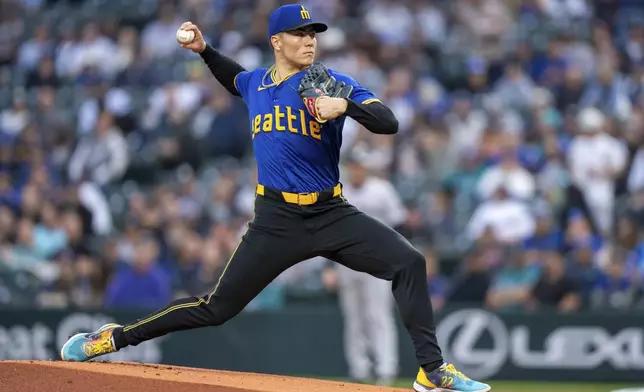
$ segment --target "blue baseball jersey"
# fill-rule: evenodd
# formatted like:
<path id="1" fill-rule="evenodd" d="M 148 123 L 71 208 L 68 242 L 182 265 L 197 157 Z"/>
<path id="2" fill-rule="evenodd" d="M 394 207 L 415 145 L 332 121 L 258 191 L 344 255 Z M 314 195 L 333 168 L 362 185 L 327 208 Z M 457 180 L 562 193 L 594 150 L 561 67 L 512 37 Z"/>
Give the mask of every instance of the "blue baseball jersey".
<path id="1" fill-rule="evenodd" d="M 342 131 L 346 115 L 320 124 L 309 114 L 298 92 L 298 86 L 306 71 L 297 72 L 288 76 L 277 83 L 275 67 L 240 72 L 235 78 L 235 86 L 240 93 L 247 106 L 250 119 L 250 131 L 253 142 L 254 153 L 257 161 L 259 184 L 282 191 L 296 193 L 306 193 L 319 191 L 337 185 L 339 181 L 339 159 L 342 140 Z M 349 98 L 359 103 L 369 103 L 378 101 L 374 94 L 358 84 L 353 78 L 329 69 L 331 76 L 354 87 Z"/>

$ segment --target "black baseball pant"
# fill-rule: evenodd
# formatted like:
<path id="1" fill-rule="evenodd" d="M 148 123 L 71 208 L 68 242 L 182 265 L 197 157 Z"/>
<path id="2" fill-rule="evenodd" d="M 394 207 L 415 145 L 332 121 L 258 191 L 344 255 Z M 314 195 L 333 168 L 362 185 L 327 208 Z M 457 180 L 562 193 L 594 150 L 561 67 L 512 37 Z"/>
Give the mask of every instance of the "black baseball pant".
<path id="1" fill-rule="evenodd" d="M 424 257 L 400 234 L 354 207 L 340 195 L 333 197 L 333 189 L 321 192 L 317 203 L 304 206 L 285 202 L 282 193 L 266 189 L 263 196 L 258 194 L 255 203 L 255 216 L 212 292 L 205 296 L 179 299 L 147 317 L 114 332 L 114 340 L 117 348 L 133 345 L 177 331 L 220 325 L 240 313 L 251 300 L 282 272 L 301 261 L 317 256 L 322 256 L 348 267 L 392 282 L 392 289 L 401 317 L 412 339 L 419 364 L 430 371 L 441 365 L 443 361 L 436 337 L 432 306 L 428 295 Z"/>

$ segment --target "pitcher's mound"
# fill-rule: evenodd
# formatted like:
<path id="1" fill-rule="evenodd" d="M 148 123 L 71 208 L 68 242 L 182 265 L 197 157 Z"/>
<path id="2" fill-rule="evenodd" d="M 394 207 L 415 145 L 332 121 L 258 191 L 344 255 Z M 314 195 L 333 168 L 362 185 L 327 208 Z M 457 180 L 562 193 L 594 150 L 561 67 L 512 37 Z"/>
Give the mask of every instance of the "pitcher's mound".
<path id="1" fill-rule="evenodd" d="M 75 363 L 67 362 L 12 361 L 0 361 L 0 392 L 7 392 L 230 392 L 345 392 L 400 392 L 409 390 L 310 379 L 271 375 L 209 370 L 161 365 L 152 365 L 112 362 L 114 363 L 98 362 Z"/>

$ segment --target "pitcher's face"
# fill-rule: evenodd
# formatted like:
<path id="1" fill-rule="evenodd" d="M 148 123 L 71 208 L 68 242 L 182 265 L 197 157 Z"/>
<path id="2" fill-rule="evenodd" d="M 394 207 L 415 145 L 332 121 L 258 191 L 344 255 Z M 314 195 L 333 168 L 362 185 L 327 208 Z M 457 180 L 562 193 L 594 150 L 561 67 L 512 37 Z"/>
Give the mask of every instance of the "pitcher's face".
<path id="1" fill-rule="evenodd" d="M 273 41 L 274 49 L 278 52 L 289 62 L 299 68 L 303 68 L 309 66 L 314 62 L 317 44 L 316 33 L 312 27 L 305 27 L 305 28 L 293 30 L 281 33 L 274 37 Z"/>

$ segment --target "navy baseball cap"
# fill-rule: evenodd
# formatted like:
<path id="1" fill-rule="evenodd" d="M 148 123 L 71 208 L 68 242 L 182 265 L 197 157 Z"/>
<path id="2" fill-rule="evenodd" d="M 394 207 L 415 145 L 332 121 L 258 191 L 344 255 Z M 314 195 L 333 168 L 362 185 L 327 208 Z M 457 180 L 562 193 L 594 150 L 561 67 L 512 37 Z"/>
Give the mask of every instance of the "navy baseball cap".
<path id="1" fill-rule="evenodd" d="M 304 6 L 295 4 L 281 6 L 272 12 L 269 18 L 269 37 L 282 32 L 293 30 L 309 26 L 313 27 L 315 32 L 325 32 L 329 27 L 323 23 L 314 21 L 309 11 Z"/>

